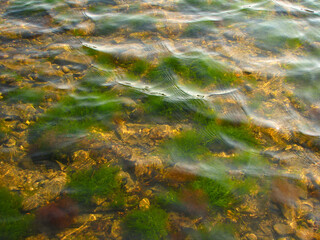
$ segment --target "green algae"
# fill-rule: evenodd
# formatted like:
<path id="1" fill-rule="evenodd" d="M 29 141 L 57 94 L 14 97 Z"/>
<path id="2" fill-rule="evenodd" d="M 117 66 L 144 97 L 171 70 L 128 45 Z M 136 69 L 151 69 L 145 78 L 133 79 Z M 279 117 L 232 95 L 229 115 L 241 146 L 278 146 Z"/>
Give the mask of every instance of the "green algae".
<path id="1" fill-rule="evenodd" d="M 184 37 L 195 38 L 208 36 L 208 34 L 215 33 L 217 33 L 217 27 L 215 22 L 207 20 L 200 20 L 202 21 L 197 21 L 189 23 L 182 35 Z"/>
<path id="2" fill-rule="evenodd" d="M 236 125 L 231 123 L 225 122 L 219 124 L 218 125 L 216 121 L 213 121 L 206 126 L 205 126 L 204 130 L 204 134 L 207 135 L 209 145 L 211 140 L 210 141 L 211 136 L 219 136 L 226 137 L 234 141 L 236 141 L 247 145 L 251 147 L 257 147 L 259 146 L 259 142 L 254 136 L 253 132 L 249 127 L 247 124 L 240 124 Z M 214 137 L 213 140 L 215 140 Z"/>
<path id="3" fill-rule="evenodd" d="M 134 61 L 131 66 L 128 67 L 128 72 L 134 75 L 135 76 L 140 76 L 147 73 L 152 67 L 152 65 L 148 62 L 144 60 L 140 59 Z"/>
<path id="4" fill-rule="evenodd" d="M 218 0 L 185 0 L 180 4 L 187 4 L 193 7 L 195 7 L 205 11 L 212 10 L 220 10 L 227 7 L 226 3 L 224 1 Z"/>
<path id="5" fill-rule="evenodd" d="M 232 143 L 228 143 L 229 139 L 233 141 L 238 142 L 247 146 L 252 147 L 258 147 L 259 143 L 254 136 L 250 129 L 245 125 L 236 126 L 231 124 L 219 125 L 215 121 L 211 121 L 207 126 L 201 126 L 194 130 L 184 131 L 174 137 L 163 144 L 162 148 L 164 152 L 168 153 L 172 160 L 177 160 L 194 161 L 208 158 L 208 155 L 213 152 L 228 151 L 232 149 Z"/>
<path id="6" fill-rule="evenodd" d="M 25 88 L 19 88 L 9 92 L 4 98 L 6 100 L 10 102 L 11 103 L 16 103 L 20 102 L 25 103 L 31 103 L 37 105 L 38 105 L 45 100 L 45 92 L 39 89 Z"/>
<path id="7" fill-rule="evenodd" d="M 29 151 L 34 161 L 49 161 L 48 163 L 57 161 L 66 163 L 70 162 L 70 158 L 73 152 L 78 148 L 78 144 L 83 136 L 87 135 L 92 127 L 98 127 L 105 130 L 110 130 L 113 126 L 112 118 L 120 111 L 121 107 L 120 100 L 115 98 L 115 96 L 109 92 L 93 93 L 81 93 L 77 95 L 71 95 L 64 98 L 54 106 L 46 111 L 30 128 L 28 139 L 31 145 Z"/>
<path id="8" fill-rule="evenodd" d="M 3 239 L 13 240 L 18 239 L 22 239 L 27 236 L 30 232 L 34 217 L 30 214 L 21 214 L 22 204 L 22 199 L 18 195 L 11 192 L 7 189 L 1 186 L 0 191 L 0 238 Z"/>
<path id="9" fill-rule="evenodd" d="M 14 16 L 22 16 L 26 17 L 35 16 L 41 16 L 48 15 L 48 9 L 52 8 L 54 4 L 56 4 L 60 2 L 62 2 L 62 0 L 15 0 L 7 10 L 7 14 Z"/>
<path id="10" fill-rule="evenodd" d="M 207 194 L 210 206 L 214 208 L 224 209 L 223 210 L 231 208 L 238 201 L 232 192 L 232 189 L 220 183 L 219 181 L 215 180 L 205 177 L 201 177 L 193 183 L 193 188 L 202 190 Z"/>
<path id="11" fill-rule="evenodd" d="M 123 223 L 123 227 L 124 233 L 123 235 L 124 239 L 139 240 L 155 240 L 166 239 L 168 233 L 166 228 L 167 222 L 167 214 L 164 210 L 154 207 L 149 208 L 151 209 L 143 210 L 134 210 L 125 217 Z"/>
<path id="12" fill-rule="evenodd" d="M 186 108 L 187 108 L 184 102 L 172 101 L 169 99 L 165 97 L 161 96 L 155 96 L 149 95 L 143 100 L 143 104 L 142 107 L 147 115 L 149 115 L 155 117 L 164 117 L 167 119 L 171 120 L 178 119 L 182 116 L 187 112 Z"/>
<path id="13" fill-rule="evenodd" d="M 186 161 L 196 161 L 198 157 L 209 152 L 209 149 L 206 147 L 205 140 L 202 135 L 201 135 L 197 132 L 193 130 L 189 130 L 191 131 L 187 131 L 181 132 L 181 133 L 165 143 L 163 147 L 165 150 L 165 152 L 168 152 L 172 160 L 181 161 L 179 160 Z"/>
<path id="14" fill-rule="evenodd" d="M 208 227 L 203 227 L 199 229 L 199 231 L 191 233 L 192 239 L 199 240 L 234 240 L 236 239 L 234 235 L 235 231 L 235 227 L 233 225 L 229 224 L 217 224 L 212 228 L 208 229 Z"/>
<path id="15" fill-rule="evenodd" d="M 116 178 L 116 176 L 119 171 L 119 169 L 115 167 L 105 165 L 97 169 L 91 168 L 91 169 L 74 172 L 69 173 L 69 179 L 67 185 L 71 197 L 81 203 L 87 205 L 92 205 L 92 197 L 97 197 L 106 198 L 111 197 L 112 201 L 111 206 L 119 206 L 123 201 L 123 197 L 120 193 L 120 182 Z"/>
<path id="16" fill-rule="evenodd" d="M 54 129 L 58 132 L 67 133 L 77 133 L 88 129 L 93 126 L 99 126 L 108 129 L 112 125 L 111 122 L 112 117 L 121 109 L 120 101 L 116 99 L 114 95 L 105 91 L 104 93 L 90 93 L 86 94 L 84 93 L 76 95 L 67 96 L 55 106 L 48 110 L 39 120 L 33 128 L 45 130 Z"/>
<path id="17" fill-rule="evenodd" d="M 108 80 L 112 75 L 112 70 L 111 67 L 108 71 L 108 69 L 103 69 L 105 70 L 101 71 L 97 69 L 88 70 L 86 74 L 81 78 L 80 85 L 79 83 L 81 90 L 82 88 L 84 92 L 93 93 L 102 93 L 107 89 L 104 86 Z"/>
<path id="18" fill-rule="evenodd" d="M 249 151 L 247 152 L 242 152 L 239 154 L 238 154 L 230 159 L 231 160 L 231 164 L 238 167 L 249 166 L 262 167 L 267 165 L 267 161 L 264 157 L 259 154 L 254 152 Z"/>
<path id="19" fill-rule="evenodd" d="M 156 198 L 155 201 L 161 206 L 165 208 L 172 209 L 176 209 L 177 207 L 177 206 L 181 205 L 181 200 L 180 202 L 178 190 L 170 189 L 171 190 L 160 193 Z"/>
<path id="20" fill-rule="evenodd" d="M 134 15 L 130 16 L 112 16 L 107 18 L 103 18 L 96 21 L 96 33 L 100 35 L 112 34 L 113 33 L 122 29 L 126 29 L 127 31 L 132 32 L 150 31 L 155 30 L 155 21 L 152 17 L 145 15 Z"/>
<path id="21" fill-rule="evenodd" d="M 259 48 L 272 51 L 279 52 L 283 49 L 295 49 L 301 47 L 305 44 L 303 40 L 299 34 L 299 28 L 301 27 L 294 22 L 283 18 L 279 18 L 276 20 L 272 20 L 261 22 L 256 23 L 256 24 L 248 27 L 248 33 L 255 36 L 256 44 Z"/>
<path id="22" fill-rule="evenodd" d="M 163 59 L 162 65 L 167 69 L 169 69 L 182 78 L 188 83 L 200 87 L 205 87 L 211 84 L 222 85 L 229 85 L 236 82 L 237 78 L 235 74 L 230 69 L 220 62 L 203 55 L 196 53 L 186 55 L 177 57 L 173 56 Z"/>

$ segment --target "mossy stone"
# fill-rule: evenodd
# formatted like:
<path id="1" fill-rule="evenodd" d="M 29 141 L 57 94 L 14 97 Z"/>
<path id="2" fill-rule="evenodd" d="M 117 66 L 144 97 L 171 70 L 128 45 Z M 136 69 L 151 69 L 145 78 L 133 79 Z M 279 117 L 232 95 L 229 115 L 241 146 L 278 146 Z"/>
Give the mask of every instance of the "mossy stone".
<path id="1" fill-rule="evenodd" d="M 128 214 L 125 218 L 123 223 L 124 233 L 123 235 L 124 239 L 137 240 L 157 240 L 166 239 L 167 233 L 166 225 L 167 223 L 167 214 L 164 210 L 154 207 L 149 208 L 151 209 L 145 210 L 135 210 Z"/>
<path id="2" fill-rule="evenodd" d="M 121 201 L 121 197 L 117 196 L 120 192 L 120 184 L 116 177 L 117 173 L 120 172 L 118 168 L 105 165 L 97 169 L 91 168 L 91 169 L 74 172 L 69 174 L 69 181 L 67 187 L 70 192 L 70 196 L 74 199 L 86 205 L 92 205 L 92 197 L 99 197 L 106 198 L 111 196 L 118 201 Z"/>
<path id="3" fill-rule="evenodd" d="M 29 234 L 31 229 L 32 224 L 34 217 L 30 214 L 23 214 L 19 211 L 22 209 L 22 199 L 18 195 L 14 194 L 7 189 L 1 186 L 0 191 L 0 239 L 6 239 L 10 240 L 21 239 Z"/>

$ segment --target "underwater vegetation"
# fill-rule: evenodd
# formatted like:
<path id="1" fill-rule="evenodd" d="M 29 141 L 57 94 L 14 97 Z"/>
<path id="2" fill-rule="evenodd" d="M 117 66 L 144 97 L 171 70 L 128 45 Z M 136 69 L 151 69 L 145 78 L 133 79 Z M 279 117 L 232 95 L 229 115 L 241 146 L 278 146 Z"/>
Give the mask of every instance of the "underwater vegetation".
<path id="1" fill-rule="evenodd" d="M 161 62 L 158 67 L 160 69 L 167 69 L 167 71 L 172 71 L 183 79 L 184 82 L 191 85 L 199 87 L 205 87 L 211 84 L 214 84 L 222 86 L 228 86 L 238 80 L 234 72 L 222 63 L 207 56 L 194 52 L 196 53 L 192 53 L 178 56 L 172 56 L 164 58 Z M 154 71 L 149 74 L 151 80 L 157 81 L 159 77 Z"/>
<path id="2" fill-rule="evenodd" d="M 48 10 L 52 8 L 53 7 L 52 5 L 63 1 L 61 0 L 26 0 L 28 1 L 20 0 L 15 0 L 8 8 L 6 13 L 10 16 L 23 16 L 28 17 L 32 16 L 35 17 L 37 16 L 42 17 L 45 15 L 49 15 Z"/>
<path id="3" fill-rule="evenodd" d="M 102 35 L 111 34 L 121 29 L 125 29 L 131 32 L 152 31 L 156 29 L 155 26 L 155 21 L 152 17 L 145 15 L 133 15 L 131 16 L 113 16 L 106 18 L 102 18 L 96 21 L 96 28 L 95 33 L 99 35 Z"/>
<path id="4" fill-rule="evenodd" d="M 193 130 L 182 132 L 181 133 L 162 145 L 166 153 L 167 151 L 173 160 L 174 159 L 186 161 L 195 161 L 197 157 L 204 154 L 209 152 L 209 150 L 206 146 L 205 144 L 205 140 L 202 135 L 201 135 L 197 132 Z"/>
<path id="5" fill-rule="evenodd" d="M 210 146 L 211 145 L 210 149 L 214 148 L 211 143 L 216 143 L 215 140 L 215 136 L 219 136 L 223 138 L 227 138 L 232 140 L 233 141 L 239 142 L 248 146 L 253 147 L 257 147 L 259 146 L 259 142 L 255 137 L 253 132 L 247 124 L 235 124 L 227 122 L 216 123 L 218 122 L 216 121 L 211 121 L 205 126 L 203 126 L 203 134 L 204 134 L 207 141 L 208 146 Z"/>
<path id="6" fill-rule="evenodd" d="M 229 124 L 226 125 L 218 124 L 213 120 L 209 125 L 201 127 L 197 130 L 190 130 L 182 132 L 163 144 L 162 148 L 164 152 L 169 154 L 172 159 L 190 161 L 200 160 L 205 158 L 210 152 L 229 151 L 233 149 L 232 145 L 231 145 L 226 141 L 222 138 L 227 138 L 240 143 L 245 144 L 250 147 L 259 147 L 258 142 L 254 136 L 249 128 L 245 125 L 236 126 Z"/>
<path id="7" fill-rule="evenodd" d="M 18 195 L 11 192 L 7 189 L 1 186 L 0 191 L 0 239 L 6 239 L 10 240 L 21 239 L 29 234 L 32 229 L 32 225 L 34 217 L 30 214 L 24 214 L 21 212 L 22 206 L 22 199 Z"/>
<path id="8" fill-rule="evenodd" d="M 199 10 L 206 11 L 217 11 L 227 9 L 231 7 L 232 7 L 231 3 L 221 0 L 183 0 L 181 1 L 180 2 L 180 6 L 186 6 L 199 9 Z M 193 9 L 189 9 L 193 11 L 195 10 Z"/>
<path id="9" fill-rule="evenodd" d="M 94 56 L 96 62 L 104 67 L 110 68 L 119 67 L 126 71 L 129 76 L 148 82 L 160 84 L 167 83 L 172 83 L 172 77 L 168 77 L 168 75 L 176 74 L 181 79 L 183 83 L 191 85 L 198 88 L 204 88 L 211 84 L 216 84 L 214 85 L 225 87 L 242 81 L 231 68 L 224 63 L 218 60 L 198 52 L 190 52 L 182 55 L 165 57 L 161 59 L 158 64 L 153 64 L 144 59 L 138 58 L 117 56 L 117 54 L 99 51 L 93 47 L 85 46 L 83 48 L 88 55 Z"/>
<path id="10" fill-rule="evenodd" d="M 156 119 L 159 118 L 164 118 L 168 121 L 181 119 L 183 117 L 191 116 L 195 114 L 194 109 L 194 104 L 189 100 L 188 99 L 184 100 L 177 100 L 175 101 L 163 96 L 158 96 L 148 95 L 144 98 L 140 100 L 142 100 L 142 108 L 143 108 L 146 115 L 147 116 L 151 116 Z"/>
<path id="11" fill-rule="evenodd" d="M 295 94 L 303 99 L 308 100 L 311 102 L 315 99 L 318 99 L 320 96 L 319 92 L 320 88 L 320 85 L 318 80 L 320 76 L 320 72 L 316 62 L 311 60 L 309 60 L 302 63 L 289 63 L 284 65 L 283 67 L 286 71 L 286 82 L 290 84 L 294 84 L 296 86 L 295 90 Z"/>
<path id="12" fill-rule="evenodd" d="M 74 95 L 66 97 L 42 115 L 31 127 L 31 131 L 29 132 L 30 152 L 35 161 L 42 158 L 43 159 L 65 161 L 69 161 L 62 155 L 69 155 L 73 150 L 83 135 L 93 126 L 99 127 L 108 131 L 113 125 L 111 119 L 121 109 L 120 100 L 115 98 L 113 95 L 107 92 L 102 93 L 93 93 Z"/>
<path id="13" fill-rule="evenodd" d="M 188 24 L 182 35 L 184 37 L 195 38 L 202 37 L 206 37 L 211 33 L 217 33 L 217 27 L 215 23 L 215 22 L 207 20 L 203 20 L 199 21 L 195 21 Z"/>
<path id="14" fill-rule="evenodd" d="M 105 85 L 107 79 L 111 76 L 111 69 L 110 71 L 104 70 L 105 71 L 100 71 L 96 69 L 92 70 L 89 70 L 81 80 L 79 86 L 80 84 L 80 88 L 89 93 L 103 93 L 106 89 L 106 87 L 104 87 L 104 83 Z"/>
<path id="15" fill-rule="evenodd" d="M 75 172 L 69 174 L 69 181 L 67 185 L 68 191 L 70 191 L 70 197 L 78 202 L 89 206 L 93 204 L 92 197 L 111 198 L 111 205 L 120 206 L 123 202 L 123 200 L 120 191 L 120 182 L 116 178 L 117 173 L 120 172 L 118 168 L 106 165 L 105 165 L 97 169 L 93 168 Z"/>
<path id="16" fill-rule="evenodd" d="M 219 181 L 211 179 L 207 177 L 199 177 L 199 179 L 195 181 L 192 185 L 193 188 L 196 189 L 202 190 L 207 194 L 209 203 L 211 207 L 216 208 L 218 208 L 224 210 L 228 209 L 231 207 L 238 201 L 232 192 L 232 189 L 226 185 L 220 183 Z"/>
<path id="17" fill-rule="evenodd" d="M 299 30 L 300 26 L 293 22 L 288 20 L 278 18 L 280 19 L 265 21 L 257 22 L 248 27 L 248 33 L 254 36 L 256 40 L 256 44 L 259 48 L 276 52 L 284 48 L 289 49 L 295 49 L 300 47 L 304 45 L 304 42 L 302 38 L 299 34 Z"/>
<path id="18" fill-rule="evenodd" d="M 168 233 L 166 228 L 167 222 L 167 214 L 164 210 L 154 207 L 149 208 L 151 209 L 143 210 L 134 210 L 128 214 L 125 218 L 123 222 L 123 228 L 124 232 L 123 237 L 127 240 L 156 240 L 165 239 Z"/>
<path id="19" fill-rule="evenodd" d="M 23 103 L 31 103 L 37 105 L 38 105 L 43 101 L 45 100 L 45 92 L 38 89 L 26 88 L 20 88 L 9 92 L 5 95 L 4 99 L 12 103 L 22 102 Z"/>
<path id="20" fill-rule="evenodd" d="M 120 101 L 112 94 L 108 92 L 102 93 L 89 93 L 87 94 L 83 93 L 76 95 L 71 95 L 66 97 L 55 106 L 49 109 L 37 122 L 34 128 L 45 130 L 54 129 L 58 132 L 69 133 L 76 133 L 88 129 L 89 127 L 98 125 L 106 129 L 112 125 L 110 121 L 113 115 L 121 109 Z"/>
<path id="21" fill-rule="evenodd" d="M 217 224 L 210 230 L 206 227 L 201 227 L 199 231 L 193 232 L 191 233 L 192 239 L 199 240 L 234 240 L 236 239 L 234 235 L 235 230 L 233 226 L 229 224 Z"/>

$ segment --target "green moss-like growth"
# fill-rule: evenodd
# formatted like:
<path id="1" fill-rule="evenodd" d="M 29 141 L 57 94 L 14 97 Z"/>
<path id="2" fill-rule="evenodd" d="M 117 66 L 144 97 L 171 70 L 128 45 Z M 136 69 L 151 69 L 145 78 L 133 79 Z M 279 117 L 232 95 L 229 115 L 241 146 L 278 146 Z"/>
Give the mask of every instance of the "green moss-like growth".
<path id="1" fill-rule="evenodd" d="M 215 23 L 212 21 L 208 21 L 202 20 L 204 21 L 197 21 L 190 23 L 184 31 L 182 35 L 182 36 L 186 37 L 195 38 L 204 37 L 208 36 L 208 34 L 217 32 Z"/>
<path id="2" fill-rule="evenodd" d="M 257 139 L 255 138 L 251 129 L 245 124 L 236 125 L 229 123 L 225 123 L 219 124 L 218 125 L 216 121 L 211 121 L 205 128 L 204 132 L 207 136 L 206 137 L 208 140 L 208 144 L 214 147 L 210 142 L 210 135 L 214 135 L 224 137 L 226 137 L 232 140 L 232 141 L 236 141 L 247 145 L 253 147 L 258 147 L 259 143 Z"/>
<path id="3" fill-rule="evenodd" d="M 104 69 L 104 71 L 100 71 L 97 69 L 91 69 L 86 72 L 85 76 L 81 79 L 80 84 L 81 89 L 83 89 L 88 92 L 97 92 L 101 93 L 106 90 L 107 87 L 104 87 L 104 86 L 109 78 L 112 76 L 112 72 L 111 68 L 110 71 L 107 71 L 107 69 Z"/>
<path id="4" fill-rule="evenodd" d="M 0 239 L 6 239 L 10 240 L 21 239 L 26 236 L 30 232 L 31 226 L 33 219 L 33 215 L 25 215 L 20 212 L 22 205 L 22 199 L 5 188 L 1 187 L 0 190 Z"/>
<path id="5" fill-rule="evenodd" d="M 179 119 L 187 113 L 187 108 L 186 104 L 182 101 L 181 102 L 177 101 L 171 101 L 167 98 L 162 96 L 154 96 L 150 95 L 143 99 L 143 104 L 142 106 L 146 114 L 153 117 L 161 118 L 165 118 L 169 120 Z"/>
<path id="6" fill-rule="evenodd" d="M 114 16 L 106 18 L 99 19 L 96 23 L 96 33 L 99 34 L 105 35 L 106 34 L 111 34 L 121 29 L 125 29 L 130 32 L 132 32 L 151 31 L 155 29 L 155 24 L 154 26 L 155 21 L 152 17 L 145 15 L 131 15 L 133 16 L 127 15 L 121 15 L 117 16 Z"/>
<path id="7" fill-rule="evenodd" d="M 181 205 L 181 200 L 180 202 L 178 192 L 174 191 L 175 190 L 170 190 L 170 191 L 162 193 L 158 196 L 157 196 L 156 200 L 159 205 L 169 209 L 171 208 L 175 208 L 180 205 Z"/>
<path id="8" fill-rule="evenodd" d="M 230 159 L 233 166 L 242 167 L 248 166 L 255 167 L 261 167 L 267 164 L 267 161 L 259 154 L 252 152 L 241 152 L 241 153 L 235 156 Z"/>
<path id="9" fill-rule="evenodd" d="M 148 70 L 152 68 L 151 64 L 144 60 L 139 59 L 135 61 L 129 67 L 129 73 L 131 73 L 135 76 L 140 76 L 147 73 Z"/>
<path id="10" fill-rule="evenodd" d="M 69 181 L 67 186 L 70 191 L 71 197 L 83 204 L 88 205 L 92 204 L 92 198 L 93 196 L 105 198 L 112 197 L 113 201 L 110 205 L 119 205 L 121 201 L 123 202 L 120 192 L 120 182 L 116 178 L 119 169 L 114 167 L 108 166 L 103 166 L 98 169 L 92 169 L 71 173 L 69 175 Z"/>
<path id="11" fill-rule="evenodd" d="M 223 184 L 215 180 L 205 177 L 201 177 L 193 183 L 193 187 L 196 189 L 200 189 L 204 191 L 207 194 L 210 205 L 214 208 L 224 209 L 228 209 L 234 205 L 237 201 L 236 197 L 233 195 L 231 187 L 227 187 L 228 185 Z"/>
<path id="12" fill-rule="evenodd" d="M 137 240 L 157 240 L 166 239 L 167 233 L 166 225 L 167 219 L 167 214 L 164 210 L 157 208 L 153 207 L 147 210 L 135 210 L 128 214 L 125 218 L 123 223 L 124 233 L 124 239 Z"/>
<path id="13" fill-rule="evenodd" d="M 195 121 L 204 122 L 210 119 L 215 118 L 215 114 L 206 104 L 206 102 L 200 99 L 189 99 L 188 97 L 179 99 L 175 99 L 175 97 L 159 96 L 150 95 L 146 95 L 142 100 L 142 107 L 147 117 L 149 116 L 155 120 L 163 119 L 167 121 L 181 121 L 181 119 L 189 120 L 191 122 Z"/>
<path id="14" fill-rule="evenodd" d="M 113 94 L 107 93 L 95 93 L 74 95 L 65 97 L 63 100 L 54 107 L 50 109 L 40 118 L 35 127 L 38 129 L 54 129 L 59 132 L 68 133 L 74 133 L 85 130 L 93 126 L 100 126 L 106 128 L 110 127 L 110 121 L 113 115 L 121 109 L 120 103 Z"/>
<path id="15" fill-rule="evenodd" d="M 190 6 L 194 8 L 197 8 L 203 11 L 218 11 L 227 9 L 231 7 L 232 7 L 231 2 L 230 3 L 222 0 L 184 0 L 180 2 L 180 5 L 185 6 Z"/>
<path id="16" fill-rule="evenodd" d="M 235 230 L 233 226 L 232 225 L 224 224 L 218 224 L 220 225 L 215 225 L 213 229 L 209 230 L 206 228 L 199 229 L 199 231 L 197 232 L 192 233 L 193 239 L 210 240 L 234 240 L 236 239 L 234 235 Z"/>
<path id="17" fill-rule="evenodd" d="M 50 164 L 57 160 L 66 163 L 69 161 L 72 152 L 76 150 L 77 144 L 92 127 L 99 127 L 108 131 L 113 126 L 111 119 L 121 109 L 120 100 L 113 95 L 107 92 L 102 93 L 82 93 L 78 95 L 68 96 L 66 97 L 40 117 L 36 123 L 31 126 L 29 133 L 30 151 L 32 159 L 36 162 L 46 160 Z"/>
<path id="18" fill-rule="evenodd" d="M 209 152 L 209 151 L 205 144 L 205 140 L 200 134 L 195 131 L 190 130 L 190 131 L 183 132 L 175 137 L 164 144 L 164 148 L 170 155 L 171 159 L 179 161 L 195 161 L 197 157 L 204 154 Z"/>
<path id="19" fill-rule="evenodd" d="M 9 8 L 8 6 L 7 13 L 9 15 L 16 16 L 20 16 L 28 17 L 33 16 L 33 17 L 37 16 L 41 17 L 39 16 L 49 15 L 47 11 L 50 7 L 49 4 L 52 5 L 62 1 L 63 0 L 15 0 L 15 2 L 14 0 Z M 44 1 L 48 5 L 43 4 Z"/>
<path id="20" fill-rule="evenodd" d="M 173 56 L 165 58 L 159 67 L 171 70 L 185 80 L 187 83 L 195 85 L 199 87 L 205 87 L 211 84 L 223 85 L 223 86 L 232 84 L 238 79 L 233 71 L 226 66 L 220 62 L 212 59 L 208 57 L 197 53 L 176 57 Z"/>
<path id="21" fill-rule="evenodd" d="M 35 104 L 38 105 L 45 99 L 45 92 L 38 89 L 22 88 L 20 89 L 16 89 L 10 92 L 5 96 L 5 100 L 16 103 L 16 102 L 29 103 Z"/>
<path id="22" fill-rule="evenodd" d="M 248 31 L 256 40 L 256 44 L 259 48 L 269 50 L 276 52 L 282 52 L 283 49 L 294 49 L 303 46 L 304 42 L 300 35 L 300 31 L 302 31 L 301 26 L 294 22 L 288 19 L 279 17 L 278 19 L 258 22 L 249 26 Z"/>

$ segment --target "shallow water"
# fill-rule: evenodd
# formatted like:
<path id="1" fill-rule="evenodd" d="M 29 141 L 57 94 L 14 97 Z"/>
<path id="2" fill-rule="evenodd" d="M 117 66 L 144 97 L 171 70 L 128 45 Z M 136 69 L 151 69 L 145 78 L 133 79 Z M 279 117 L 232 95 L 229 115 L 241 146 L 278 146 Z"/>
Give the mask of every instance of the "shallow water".
<path id="1" fill-rule="evenodd" d="M 320 171 L 319 167 L 320 131 L 320 2 L 313 0 L 270 1 L 252 0 L 245 1 L 207 0 L 132 1 L 128 0 L 11 0 L 0 2 L 0 109 L 0 186 L 0 239 L 286 239 L 320 239 Z"/>

